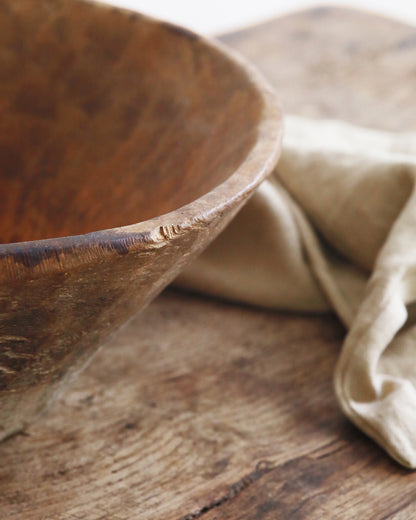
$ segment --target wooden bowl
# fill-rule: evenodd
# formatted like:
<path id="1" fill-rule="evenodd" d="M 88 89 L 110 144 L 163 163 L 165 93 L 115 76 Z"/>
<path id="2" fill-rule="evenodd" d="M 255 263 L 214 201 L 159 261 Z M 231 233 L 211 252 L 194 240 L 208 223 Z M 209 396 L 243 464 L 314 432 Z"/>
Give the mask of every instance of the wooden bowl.
<path id="1" fill-rule="evenodd" d="M 221 231 L 275 164 L 279 154 L 282 124 L 279 108 L 272 91 L 253 70 L 221 46 L 175 26 L 126 11 L 73 0 L 1 0 L 0 9 L 0 436 L 4 439 L 38 415 L 62 383 L 79 371 L 108 335 L 149 302 Z"/>

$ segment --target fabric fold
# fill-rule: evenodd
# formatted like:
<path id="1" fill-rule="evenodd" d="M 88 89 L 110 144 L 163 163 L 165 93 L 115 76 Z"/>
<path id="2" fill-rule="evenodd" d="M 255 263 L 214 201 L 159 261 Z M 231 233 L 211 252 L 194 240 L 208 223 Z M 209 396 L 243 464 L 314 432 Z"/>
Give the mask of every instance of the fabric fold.
<path id="1" fill-rule="evenodd" d="M 355 424 L 382 446 L 399 462 L 407 467 L 416 468 L 416 304 L 416 170 L 416 134 L 393 134 L 355 127 L 344 122 L 311 120 L 292 116 L 287 118 L 282 157 L 271 177 L 265 181 L 227 229 L 176 281 L 178 285 L 229 299 L 277 309 L 319 312 L 334 309 L 348 330 L 334 376 L 335 393 L 343 411 Z"/>

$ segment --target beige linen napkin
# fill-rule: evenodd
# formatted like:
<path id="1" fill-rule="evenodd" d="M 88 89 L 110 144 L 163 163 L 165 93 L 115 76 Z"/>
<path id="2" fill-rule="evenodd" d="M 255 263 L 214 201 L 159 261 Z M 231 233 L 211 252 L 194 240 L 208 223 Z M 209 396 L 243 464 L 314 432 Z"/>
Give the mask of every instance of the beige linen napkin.
<path id="1" fill-rule="evenodd" d="M 287 117 L 282 157 L 272 176 L 265 181 L 232 223 L 201 257 L 176 280 L 179 285 L 215 295 L 268 307 L 305 311 L 321 311 L 333 308 L 349 330 L 338 362 L 334 379 L 336 394 L 343 411 L 360 428 L 386 449 L 401 465 L 416 468 L 416 306 L 411 306 L 416 300 L 416 134 L 390 134 L 355 127 L 337 121 L 320 121 Z"/>

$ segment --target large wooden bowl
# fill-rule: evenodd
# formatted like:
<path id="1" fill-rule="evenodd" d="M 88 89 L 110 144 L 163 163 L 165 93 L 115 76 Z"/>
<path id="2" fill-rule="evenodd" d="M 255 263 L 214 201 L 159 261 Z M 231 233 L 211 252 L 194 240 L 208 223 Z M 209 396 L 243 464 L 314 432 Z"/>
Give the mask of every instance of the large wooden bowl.
<path id="1" fill-rule="evenodd" d="M 43 409 L 62 382 L 67 381 L 83 366 L 107 336 L 158 294 L 175 275 L 219 233 L 277 161 L 281 134 L 281 117 L 274 95 L 253 70 L 219 46 L 185 30 L 126 11 L 73 0 L 1 0 L 0 11 L 0 439 L 20 429 Z"/>

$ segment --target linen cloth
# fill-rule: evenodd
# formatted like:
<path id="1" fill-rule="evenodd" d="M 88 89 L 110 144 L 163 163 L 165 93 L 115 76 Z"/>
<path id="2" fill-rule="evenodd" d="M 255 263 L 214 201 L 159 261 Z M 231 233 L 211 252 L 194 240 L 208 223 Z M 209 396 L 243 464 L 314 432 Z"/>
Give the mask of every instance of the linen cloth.
<path id="1" fill-rule="evenodd" d="M 348 330 L 334 376 L 335 394 L 344 413 L 400 463 L 411 468 L 416 468 L 416 311 L 416 214 L 416 134 L 392 134 L 356 127 L 339 121 L 311 120 L 292 116 L 286 118 L 282 155 L 277 167 L 224 232 L 176 281 L 178 285 L 222 297 L 273 308 L 297 311 L 324 311 L 333 308 Z"/>

